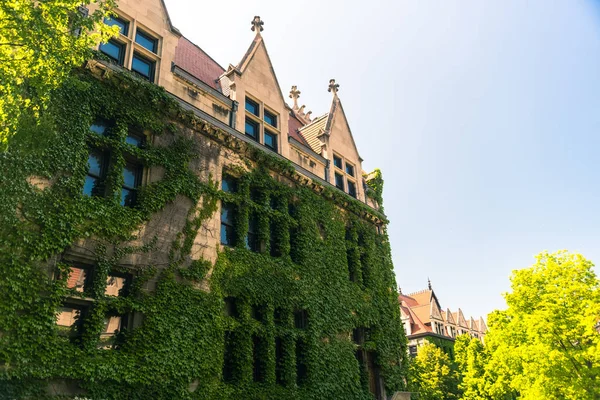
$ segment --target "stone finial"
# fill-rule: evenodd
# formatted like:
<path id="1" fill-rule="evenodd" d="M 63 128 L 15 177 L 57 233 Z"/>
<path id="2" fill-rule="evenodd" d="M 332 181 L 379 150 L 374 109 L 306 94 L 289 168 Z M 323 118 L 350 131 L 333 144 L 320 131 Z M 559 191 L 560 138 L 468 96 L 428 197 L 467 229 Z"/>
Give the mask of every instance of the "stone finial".
<path id="1" fill-rule="evenodd" d="M 311 121 L 311 117 L 312 111 L 308 111 L 305 115 L 305 117 L 309 122 Z"/>
<path id="2" fill-rule="evenodd" d="M 431 282 L 428 276 L 428 289 L 431 290 L 432 290 L 432 287 Z"/>
<path id="3" fill-rule="evenodd" d="M 258 33 L 263 31 L 264 29 L 263 27 L 264 23 L 261 19 L 260 16 L 255 16 L 251 23 L 252 24 L 251 31 L 255 31 Z"/>
<path id="4" fill-rule="evenodd" d="M 303 118 L 305 114 L 304 115 L 304 110 L 306 106 L 304 105 L 303 105 L 299 108 L 298 113 L 298 115 L 302 116 Z"/>
<path id="5" fill-rule="evenodd" d="M 328 92 L 333 92 L 335 96 L 336 95 L 339 89 L 339 84 L 337 84 L 335 83 L 335 79 L 330 79 L 329 84 Z"/>
<path id="6" fill-rule="evenodd" d="M 294 103 L 293 108 L 294 110 L 298 109 L 298 103 L 297 103 L 299 96 L 300 98 L 301 91 L 300 91 L 296 88 L 298 87 L 294 85 L 291 89 L 289 95 L 289 97 L 293 99 Z"/>

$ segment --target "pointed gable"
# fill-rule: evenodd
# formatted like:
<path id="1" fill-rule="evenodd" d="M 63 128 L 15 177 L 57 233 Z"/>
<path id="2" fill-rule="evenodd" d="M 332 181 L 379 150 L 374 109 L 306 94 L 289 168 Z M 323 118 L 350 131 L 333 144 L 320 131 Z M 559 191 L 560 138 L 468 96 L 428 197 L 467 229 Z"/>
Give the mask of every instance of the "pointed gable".
<path id="1" fill-rule="evenodd" d="M 458 312 L 458 325 L 461 327 L 469 329 L 465 318 L 461 309 L 459 307 Z"/>
<path id="2" fill-rule="evenodd" d="M 432 301 L 431 304 L 431 316 L 436 319 L 441 320 L 443 319 L 442 316 L 439 306 L 437 303 L 437 301 Z"/>
<path id="3" fill-rule="evenodd" d="M 356 144 L 340 99 L 337 95 L 334 96 L 324 129 L 324 134 L 329 135 L 329 139 L 331 144 L 331 148 L 335 151 L 339 151 L 344 157 L 353 159 L 355 163 L 360 163 L 362 159 L 359 154 Z M 353 154 L 347 154 L 350 150 Z"/>
<path id="4" fill-rule="evenodd" d="M 446 319 L 449 324 L 456 325 L 455 319 L 454 319 L 453 315 L 449 309 L 447 309 L 446 314 Z"/>
<path id="5" fill-rule="evenodd" d="M 487 331 L 487 326 L 483 318 L 481 317 L 480 316 L 479 325 L 479 331 L 482 333 L 486 333 Z"/>

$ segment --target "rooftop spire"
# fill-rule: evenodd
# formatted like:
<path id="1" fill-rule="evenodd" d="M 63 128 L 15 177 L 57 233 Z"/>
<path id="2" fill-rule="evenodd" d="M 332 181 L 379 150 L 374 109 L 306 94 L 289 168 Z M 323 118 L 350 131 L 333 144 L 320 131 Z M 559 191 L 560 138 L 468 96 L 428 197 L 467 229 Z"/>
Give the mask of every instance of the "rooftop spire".
<path id="1" fill-rule="evenodd" d="M 335 83 L 335 79 L 330 79 L 329 84 L 328 92 L 333 92 L 334 96 L 336 96 L 339 89 L 339 84 L 337 84 Z"/>
<path id="2" fill-rule="evenodd" d="M 292 98 L 294 103 L 293 108 L 294 110 L 298 109 L 298 98 L 300 97 L 301 91 L 298 90 L 296 85 L 292 86 L 289 95 L 289 97 Z"/>
<path id="3" fill-rule="evenodd" d="M 265 29 L 263 27 L 264 23 L 261 19 L 260 16 L 255 16 L 251 23 L 252 24 L 251 31 L 256 31 L 257 35 Z"/>
<path id="4" fill-rule="evenodd" d="M 428 276 L 428 289 L 431 290 L 432 290 L 432 287 L 431 282 Z"/>

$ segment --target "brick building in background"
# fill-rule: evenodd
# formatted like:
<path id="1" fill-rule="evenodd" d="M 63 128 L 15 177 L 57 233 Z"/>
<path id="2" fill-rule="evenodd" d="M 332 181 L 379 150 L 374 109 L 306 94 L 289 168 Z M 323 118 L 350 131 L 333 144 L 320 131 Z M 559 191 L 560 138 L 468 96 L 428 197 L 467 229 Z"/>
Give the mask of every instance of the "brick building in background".
<path id="1" fill-rule="evenodd" d="M 400 293 L 399 298 L 402 320 L 407 337 L 409 341 L 408 346 L 409 354 L 414 357 L 418 351 L 418 347 L 424 344 L 426 339 L 439 345 L 453 358 L 453 344 L 456 337 L 463 334 L 467 334 L 483 341 L 488 328 L 481 316 L 477 321 L 471 317 L 468 321 L 460 308 L 455 312 L 451 312 L 450 309 L 443 310 L 430 282 L 428 282 L 428 289 L 405 295 Z"/>

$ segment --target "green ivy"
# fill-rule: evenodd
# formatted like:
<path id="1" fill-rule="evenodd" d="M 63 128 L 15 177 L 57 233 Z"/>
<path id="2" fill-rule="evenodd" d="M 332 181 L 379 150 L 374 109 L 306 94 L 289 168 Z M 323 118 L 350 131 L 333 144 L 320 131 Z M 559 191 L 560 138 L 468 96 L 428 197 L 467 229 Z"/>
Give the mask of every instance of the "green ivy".
<path id="1" fill-rule="evenodd" d="M 46 390 L 49 383 L 65 381 L 88 398 L 143 399 L 225 399 L 242 397 L 252 399 L 371 399 L 365 370 L 360 367 L 354 352 L 359 348 L 350 338 L 353 329 L 364 328 L 370 333 L 362 349 L 374 352 L 389 394 L 404 388 L 406 369 L 406 341 L 400 320 L 389 242 L 365 216 L 386 220 L 382 214 L 329 188 L 282 184 L 271 176 L 271 170 L 294 179 L 293 165 L 253 148 L 245 149 L 248 170 L 240 168 L 229 171 L 240 180 L 237 193 L 223 193 L 212 179 L 201 180 L 196 172 L 200 161 L 216 162 L 219 152 L 201 145 L 206 136 L 235 150 L 241 146 L 227 135 L 179 108 L 162 89 L 121 73 L 100 79 L 83 70 L 73 75 L 53 96 L 52 104 L 39 125 L 22 118 L 19 133 L 0 158 L 0 266 L 3 272 L 0 282 L 0 398 L 41 398 L 54 396 Z M 221 201 L 236 205 L 236 246 L 222 247 L 215 265 L 206 260 L 193 258 L 191 252 L 202 223 L 215 216 Z M 186 223 L 169 244 L 140 234 L 140 227 L 181 196 L 190 200 Z M 162 168 L 165 177 L 141 188 L 135 207 L 119 206 L 120 169 L 131 156 L 148 168 Z M 76 243 L 94 252 L 94 282 L 85 295 L 67 288 L 65 275 L 69 268 L 61 256 Z M 106 197 L 86 197 L 82 193 L 90 147 L 108 150 L 111 156 Z M 57 311 L 67 296 L 89 296 L 95 298 L 77 338 L 68 338 L 56 324 Z M 108 350 L 99 339 L 107 313 L 144 315 L 141 323 L 133 330 L 121 332 Z M 106 277 L 114 270 L 133 274 L 133 281 L 127 297 L 104 296 Z M 140 149 L 125 143 L 124 138 L 131 129 L 152 134 L 157 140 Z M 115 122 L 112 136 L 93 135 L 88 129 L 98 116 Z M 244 244 L 250 215 L 257 219 L 258 252 L 249 251 Z M 222 381 L 225 337 L 230 345 L 232 382 Z M 162 254 L 161 262 L 124 267 L 121 260 L 139 255 L 153 261 Z M 260 351 L 261 383 L 253 380 L 253 350 Z M 224 298 L 235 298 L 238 313 L 232 317 L 224 312 Z M 295 327 L 294 313 L 305 312 L 309 324 L 304 328 Z M 306 364 L 306 381 L 297 382 L 297 363 Z M 44 189 L 30 183 L 31 176 L 49 182 Z M 281 343 L 279 362 L 276 355 L 276 343 Z"/>

